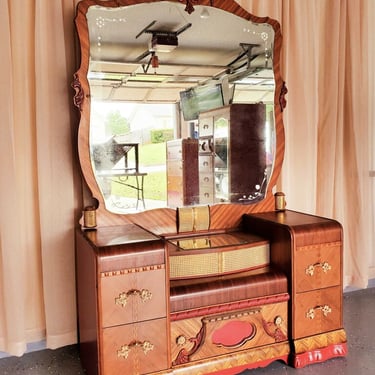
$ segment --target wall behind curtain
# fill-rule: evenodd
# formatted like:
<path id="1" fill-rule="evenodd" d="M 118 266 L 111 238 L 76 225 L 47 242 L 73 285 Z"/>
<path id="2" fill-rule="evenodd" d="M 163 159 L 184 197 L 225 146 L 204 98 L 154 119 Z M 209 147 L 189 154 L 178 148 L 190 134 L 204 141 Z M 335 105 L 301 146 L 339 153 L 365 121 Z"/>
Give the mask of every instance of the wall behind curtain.
<path id="1" fill-rule="evenodd" d="M 77 113 L 71 104 L 73 92 L 70 85 L 77 60 L 73 19 L 77 0 L 0 0 L 0 57 L 2 65 L 0 72 L 0 152 L 1 158 L 0 209 L 0 351 L 21 356 L 29 342 L 45 339 L 47 347 L 54 348 L 76 342 L 74 251 L 74 225 L 77 221 L 81 207 L 81 184 L 75 150 L 75 136 L 78 122 Z M 286 156 L 280 186 L 286 193 L 289 208 L 334 217 L 343 223 L 345 236 L 345 283 L 362 287 L 366 286 L 373 243 L 370 233 L 372 228 L 369 169 L 369 130 L 374 121 L 374 49 L 368 49 L 373 44 L 375 8 L 372 0 L 351 1 L 309 0 L 238 0 L 243 7 L 259 16 L 268 15 L 281 21 L 284 40 L 282 69 L 289 91 L 284 119 L 286 130 Z"/>

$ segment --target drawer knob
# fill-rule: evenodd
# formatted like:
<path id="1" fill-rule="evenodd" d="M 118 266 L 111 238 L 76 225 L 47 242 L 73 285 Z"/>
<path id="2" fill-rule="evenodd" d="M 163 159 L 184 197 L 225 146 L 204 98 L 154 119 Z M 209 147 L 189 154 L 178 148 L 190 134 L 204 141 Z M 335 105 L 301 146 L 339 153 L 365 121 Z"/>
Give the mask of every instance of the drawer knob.
<path id="1" fill-rule="evenodd" d="M 176 340 L 176 344 L 180 346 L 182 346 L 186 344 L 187 340 L 187 338 L 183 335 L 181 335 L 177 337 Z"/>
<path id="2" fill-rule="evenodd" d="M 149 290 L 145 289 L 140 290 L 136 289 L 133 289 L 126 292 L 124 292 L 120 293 L 118 297 L 115 298 L 115 304 L 120 306 L 125 307 L 127 303 L 130 296 L 139 296 L 142 302 L 145 302 L 152 299 L 152 294 Z"/>
<path id="3" fill-rule="evenodd" d="M 151 352 L 154 348 L 154 346 L 151 342 L 147 341 L 142 342 L 138 341 L 134 341 L 128 345 L 124 345 L 117 351 L 117 355 L 119 358 L 123 357 L 121 358 L 127 359 L 131 350 L 134 349 L 139 348 L 143 351 L 146 356 L 150 350 Z"/>
<path id="4" fill-rule="evenodd" d="M 326 273 L 333 268 L 331 266 L 328 262 L 324 261 L 326 262 L 322 262 L 309 265 L 305 270 L 306 275 L 313 276 L 315 271 L 315 267 L 316 268 L 320 266 L 324 273 Z"/>
<path id="5" fill-rule="evenodd" d="M 283 322 L 283 320 L 281 316 L 276 316 L 274 320 L 274 324 L 277 326 L 281 326 Z"/>
<path id="6" fill-rule="evenodd" d="M 328 314 L 332 312 L 332 311 L 331 307 L 327 305 L 322 305 L 324 306 L 317 306 L 313 308 L 310 308 L 306 314 L 306 317 L 312 320 L 313 319 L 315 318 L 315 311 L 318 310 L 322 311 L 322 312 L 324 316 L 328 316 Z"/>

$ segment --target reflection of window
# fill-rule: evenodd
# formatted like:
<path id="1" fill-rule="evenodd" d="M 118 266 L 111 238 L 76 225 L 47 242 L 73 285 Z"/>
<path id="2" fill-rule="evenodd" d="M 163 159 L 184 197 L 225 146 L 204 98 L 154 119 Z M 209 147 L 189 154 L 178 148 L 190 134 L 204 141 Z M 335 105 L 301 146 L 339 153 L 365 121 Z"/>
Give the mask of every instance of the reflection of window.
<path id="1" fill-rule="evenodd" d="M 228 138 L 226 137 L 222 137 L 224 138 L 215 138 L 215 168 L 227 168 L 227 152 L 228 154 L 227 148 L 227 144 Z"/>

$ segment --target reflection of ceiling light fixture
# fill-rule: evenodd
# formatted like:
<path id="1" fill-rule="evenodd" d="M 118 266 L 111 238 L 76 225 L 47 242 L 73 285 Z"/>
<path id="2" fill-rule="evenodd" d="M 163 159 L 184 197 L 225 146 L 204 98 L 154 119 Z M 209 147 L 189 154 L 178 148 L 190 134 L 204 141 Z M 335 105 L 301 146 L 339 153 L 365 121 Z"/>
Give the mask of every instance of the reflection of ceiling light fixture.
<path id="1" fill-rule="evenodd" d="M 161 34 L 154 34 L 151 40 L 150 50 L 152 51 L 161 52 L 170 52 L 175 49 L 178 45 L 178 39 L 176 35 L 168 34 L 165 35 Z"/>
<path id="2" fill-rule="evenodd" d="M 156 55 L 152 55 L 151 60 L 151 65 L 153 68 L 157 68 L 159 67 L 159 63 L 158 56 Z"/>
<path id="3" fill-rule="evenodd" d="M 205 19 L 209 18 L 210 15 L 207 9 L 208 8 L 203 8 L 203 9 L 200 14 L 200 18 Z"/>
<path id="4" fill-rule="evenodd" d="M 143 70 L 146 75 L 150 66 L 150 65 L 155 69 L 159 67 L 159 61 L 158 56 L 157 56 L 155 51 L 152 51 L 151 54 L 151 56 L 147 65 L 145 64 L 142 65 Z"/>

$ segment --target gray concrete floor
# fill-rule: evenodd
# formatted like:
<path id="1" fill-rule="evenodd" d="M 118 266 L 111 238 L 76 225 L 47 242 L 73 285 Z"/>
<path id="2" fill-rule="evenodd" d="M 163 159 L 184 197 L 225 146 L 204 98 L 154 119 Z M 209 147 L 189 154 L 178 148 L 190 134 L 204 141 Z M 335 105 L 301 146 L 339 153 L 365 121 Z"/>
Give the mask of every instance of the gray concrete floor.
<path id="1" fill-rule="evenodd" d="M 281 375 L 289 374 L 308 375 L 370 375 L 375 374 L 375 288 L 370 288 L 365 290 L 349 292 L 344 294 L 344 326 L 346 330 L 348 341 L 348 357 L 331 359 L 321 364 L 316 364 L 300 369 L 294 369 L 280 362 L 275 362 L 265 368 L 242 372 L 241 375 L 258 375 L 262 374 Z M 20 358 L 12 357 L 0 359 L 0 375 L 45 375 L 49 374 L 68 375 L 81 375 L 85 374 L 80 364 L 78 347 L 74 345 L 54 350 L 44 350 L 26 354 Z"/>

